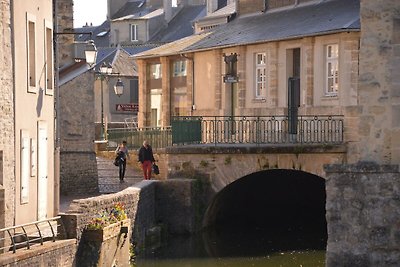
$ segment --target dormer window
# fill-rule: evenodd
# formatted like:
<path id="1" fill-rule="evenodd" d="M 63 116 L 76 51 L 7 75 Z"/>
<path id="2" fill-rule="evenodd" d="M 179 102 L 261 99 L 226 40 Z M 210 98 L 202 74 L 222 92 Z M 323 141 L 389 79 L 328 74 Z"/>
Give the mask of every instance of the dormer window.
<path id="1" fill-rule="evenodd" d="M 130 28 L 131 41 L 134 42 L 138 41 L 138 25 L 136 24 L 132 24 L 131 23 Z"/>

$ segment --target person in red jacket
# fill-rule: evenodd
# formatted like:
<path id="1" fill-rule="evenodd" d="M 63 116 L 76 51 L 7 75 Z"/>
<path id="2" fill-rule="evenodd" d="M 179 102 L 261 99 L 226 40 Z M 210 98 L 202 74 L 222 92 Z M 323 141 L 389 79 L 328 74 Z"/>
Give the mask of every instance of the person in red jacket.
<path id="1" fill-rule="evenodd" d="M 144 176 L 144 179 L 147 180 L 151 179 L 152 164 L 155 162 L 152 149 L 147 140 L 144 140 L 143 145 L 139 150 L 138 155 L 138 161 L 142 164 L 142 168 Z"/>

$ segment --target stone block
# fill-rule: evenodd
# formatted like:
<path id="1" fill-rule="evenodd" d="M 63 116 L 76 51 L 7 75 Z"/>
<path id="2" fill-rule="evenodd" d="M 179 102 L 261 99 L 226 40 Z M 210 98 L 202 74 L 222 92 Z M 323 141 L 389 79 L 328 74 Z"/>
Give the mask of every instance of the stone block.
<path id="1" fill-rule="evenodd" d="M 396 128 L 400 127 L 400 106 L 392 106 L 392 127 L 396 127 Z"/>

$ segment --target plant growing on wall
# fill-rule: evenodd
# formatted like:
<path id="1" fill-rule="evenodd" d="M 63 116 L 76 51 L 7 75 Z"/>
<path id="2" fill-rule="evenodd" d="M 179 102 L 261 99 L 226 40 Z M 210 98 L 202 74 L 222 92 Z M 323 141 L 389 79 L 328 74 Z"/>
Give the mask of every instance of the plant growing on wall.
<path id="1" fill-rule="evenodd" d="M 92 219 L 86 227 L 87 230 L 94 230 L 103 229 L 107 226 L 113 223 L 127 219 L 127 217 L 124 206 L 123 204 L 118 202 L 112 207 L 110 211 L 106 210 L 104 210 L 98 213 L 96 217 Z"/>

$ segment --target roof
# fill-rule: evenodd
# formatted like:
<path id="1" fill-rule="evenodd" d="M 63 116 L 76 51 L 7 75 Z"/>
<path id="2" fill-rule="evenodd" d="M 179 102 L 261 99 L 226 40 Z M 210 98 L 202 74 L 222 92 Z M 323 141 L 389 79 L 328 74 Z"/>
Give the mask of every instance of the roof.
<path id="1" fill-rule="evenodd" d="M 138 54 L 137 57 L 152 57 L 198 51 L 207 50 L 219 47 L 230 47 L 234 46 L 291 39 L 347 31 L 360 31 L 360 7 L 359 0 L 326 0 L 314 4 L 267 12 L 266 13 L 242 17 L 237 18 L 229 23 L 221 25 L 211 31 L 206 35 L 203 34 L 195 35 L 189 38 L 192 41 L 190 45 L 181 45 L 181 40 Z"/>
<path id="2" fill-rule="evenodd" d="M 114 73 L 118 73 L 122 76 L 138 76 L 137 67 L 136 61 L 132 60 L 130 57 L 129 53 L 128 53 L 123 49 L 119 49 L 116 54 L 114 58 L 113 65 L 112 63 Z"/>
<path id="3" fill-rule="evenodd" d="M 137 54 L 134 56 L 135 58 L 156 57 L 162 55 L 164 56 L 171 55 L 179 54 L 187 48 L 196 43 L 200 40 L 206 37 L 210 34 L 212 33 L 208 32 L 204 32 L 199 34 L 193 35 L 186 37 L 174 42 L 168 43 L 159 47 Z"/>
<path id="4" fill-rule="evenodd" d="M 167 27 L 150 39 L 150 42 L 164 42 L 162 43 L 174 41 L 193 34 L 194 30 L 193 29 L 192 22 L 202 17 L 206 14 L 206 5 L 198 5 L 196 6 L 187 6 L 183 7 L 175 17 L 169 22 Z"/>
<path id="5" fill-rule="evenodd" d="M 330 1 L 322 1 L 311 5 L 294 7 L 289 9 L 268 12 L 258 15 L 237 18 L 231 22 L 220 26 L 211 34 L 197 43 L 187 48 L 186 51 L 197 50 L 202 50 L 217 47 L 240 45 L 281 40 L 305 37 L 344 31 L 356 30 L 360 30 L 360 5 L 359 0 L 332 0 Z"/>
<path id="6" fill-rule="evenodd" d="M 130 56 L 135 55 L 137 54 L 160 46 L 160 44 L 152 44 L 144 43 L 146 44 L 141 44 L 133 46 L 124 46 L 120 48 L 124 49 Z"/>
<path id="7" fill-rule="evenodd" d="M 135 19 L 150 19 L 159 16 L 163 15 L 165 9 L 161 8 L 156 9 L 152 8 L 147 8 L 142 11 L 127 15 L 122 17 L 116 18 L 112 20 L 113 22 L 126 20 Z"/>
<path id="8" fill-rule="evenodd" d="M 138 13 L 142 12 L 147 13 L 151 11 L 144 3 L 146 1 L 141 0 L 139 1 L 131 1 L 127 2 L 124 6 L 111 17 L 111 20 L 124 17 Z"/>
<path id="9" fill-rule="evenodd" d="M 90 27 L 74 28 L 74 32 L 78 33 L 75 36 L 75 41 L 80 42 L 85 42 L 89 40 L 93 40 L 95 43 L 97 47 L 105 47 L 109 46 L 109 38 L 110 24 L 107 20 L 101 24 L 102 25 Z M 79 34 L 82 33 L 87 33 L 89 32 L 93 33 L 91 35 L 87 34 Z"/>

